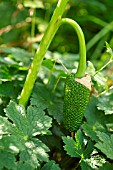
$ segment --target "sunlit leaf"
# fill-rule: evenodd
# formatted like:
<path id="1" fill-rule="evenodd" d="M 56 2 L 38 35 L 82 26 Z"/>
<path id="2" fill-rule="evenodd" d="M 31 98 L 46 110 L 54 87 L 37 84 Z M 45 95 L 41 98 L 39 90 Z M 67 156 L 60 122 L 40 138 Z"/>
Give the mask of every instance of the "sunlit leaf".
<path id="1" fill-rule="evenodd" d="M 113 153 L 112 155 L 113 149 L 113 134 L 109 135 L 105 134 L 107 133 L 101 132 L 96 132 L 98 137 L 99 137 L 100 141 L 94 145 L 103 152 L 108 158 L 113 159 Z"/>
<path id="2" fill-rule="evenodd" d="M 96 107 L 100 110 L 103 110 L 104 111 L 106 115 L 113 114 L 113 99 L 112 101 L 113 97 L 113 90 L 111 90 L 107 93 L 106 93 L 99 97 L 99 102 L 97 106 L 99 107 Z"/>

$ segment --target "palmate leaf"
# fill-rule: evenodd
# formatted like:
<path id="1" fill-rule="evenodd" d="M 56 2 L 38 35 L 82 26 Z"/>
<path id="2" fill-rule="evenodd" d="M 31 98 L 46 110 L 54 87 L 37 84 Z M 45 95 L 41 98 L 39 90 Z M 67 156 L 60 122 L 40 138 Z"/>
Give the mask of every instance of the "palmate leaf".
<path id="1" fill-rule="evenodd" d="M 15 103 L 11 101 L 8 106 L 5 110 L 6 114 L 9 119 L 9 120 L 4 117 L 0 117 L 0 137 L 1 135 L 0 142 L 0 148 L 1 152 L 5 152 L 7 156 L 8 153 L 16 155 L 19 154 L 19 158 L 18 163 L 17 165 L 18 169 L 25 169 L 26 167 L 30 167 L 29 169 L 31 170 L 36 168 L 39 167 L 41 162 L 47 162 L 48 160 L 48 156 L 47 151 L 48 153 L 49 149 L 42 141 L 37 138 L 34 137 L 37 135 L 50 134 L 49 128 L 51 127 L 52 119 L 49 117 L 45 115 L 44 111 L 40 109 L 35 107 L 29 106 L 26 113 L 25 109 L 22 105 L 18 105 Z M 2 161 L 2 157 L 0 157 L 0 162 Z M 6 162 L 5 164 L 1 166 L 5 166 Z"/>
<path id="2" fill-rule="evenodd" d="M 65 144 L 64 148 L 68 155 L 70 155 L 72 157 L 83 158 L 81 159 L 85 158 L 91 154 L 93 150 L 93 146 L 91 142 L 92 141 L 86 142 L 87 144 L 84 143 L 84 137 L 82 132 L 80 131 L 82 130 L 78 130 L 75 136 L 75 141 L 72 137 L 66 136 L 68 137 L 62 137 L 63 141 Z"/>
<path id="3" fill-rule="evenodd" d="M 96 147 L 104 153 L 107 157 L 108 158 L 112 159 L 113 161 L 113 134 L 109 135 L 105 134 L 107 133 L 101 132 L 98 131 L 97 134 L 98 138 L 99 136 L 100 141 L 94 145 L 96 146 Z"/>
<path id="4" fill-rule="evenodd" d="M 53 116 L 54 120 L 55 118 L 56 120 L 59 124 L 62 122 L 62 114 L 63 106 L 63 102 L 58 99 L 60 98 L 55 97 L 57 96 L 53 94 L 50 89 L 47 88 L 46 85 L 40 83 L 36 83 L 35 86 L 31 99 L 31 105 L 42 108 L 43 110 L 46 109 L 48 110 L 49 115 Z"/>

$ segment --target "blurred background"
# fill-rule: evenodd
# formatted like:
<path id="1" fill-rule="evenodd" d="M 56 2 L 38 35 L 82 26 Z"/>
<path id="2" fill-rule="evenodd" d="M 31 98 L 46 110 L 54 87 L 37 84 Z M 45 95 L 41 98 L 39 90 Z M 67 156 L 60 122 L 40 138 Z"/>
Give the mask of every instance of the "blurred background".
<path id="1" fill-rule="evenodd" d="M 58 1 L 56 0 L 24 0 L 26 1 L 20 0 L 1 0 L 0 3 L 0 45 L 5 46 L 12 47 L 18 47 L 26 49 L 30 51 L 34 50 L 31 48 L 36 48 L 38 44 L 39 44 L 48 24 L 55 8 Z M 89 60 L 102 59 L 102 55 L 106 40 L 113 48 L 113 21 L 112 23 L 113 15 L 113 2 L 110 0 L 70 0 L 64 13 L 63 17 L 67 17 L 73 19 L 78 22 L 83 30 L 85 36 L 87 47 L 87 59 Z M 61 26 L 53 40 L 50 46 L 49 50 L 53 52 L 56 51 L 60 53 L 78 53 L 78 40 L 75 31 L 70 26 L 66 25 L 65 26 Z"/>

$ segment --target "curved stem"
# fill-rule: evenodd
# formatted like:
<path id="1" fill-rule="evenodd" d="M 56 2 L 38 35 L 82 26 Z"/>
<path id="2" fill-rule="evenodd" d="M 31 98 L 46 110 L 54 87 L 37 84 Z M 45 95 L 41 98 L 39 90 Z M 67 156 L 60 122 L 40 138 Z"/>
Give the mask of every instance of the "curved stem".
<path id="1" fill-rule="evenodd" d="M 86 49 L 85 40 L 83 32 L 81 28 L 78 24 L 76 24 L 78 23 L 73 20 L 68 18 L 65 18 L 61 20 L 61 24 L 66 23 L 71 25 L 75 30 L 78 36 L 79 42 L 79 56 L 80 58 L 78 68 L 76 74 L 75 72 L 75 77 L 76 77 L 80 78 L 85 76 L 86 66 Z"/>
<path id="2" fill-rule="evenodd" d="M 27 103 L 33 88 L 35 81 L 37 77 L 37 74 L 39 70 L 41 64 L 44 56 L 52 40 L 60 25 L 67 23 L 73 26 L 73 27 L 77 33 L 79 41 L 80 50 L 79 51 L 80 59 L 77 71 L 75 75 L 75 77 L 77 77 L 79 78 L 84 76 L 85 75 L 86 65 L 86 53 L 85 40 L 84 35 L 81 28 L 80 27 L 74 20 L 66 18 L 62 19 L 61 18 L 62 15 L 67 3 L 70 0 L 59 0 L 59 1 L 56 8 L 54 12 L 51 20 L 45 33 L 38 49 L 35 55 L 27 76 L 21 95 L 20 94 L 19 104 L 26 106 Z"/>
<path id="3" fill-rule="evenodd" d="M 31 93 L 36 79 L 37 75 L 38 72 L 44 56 L 53 38 L 59 27 L 60 23 L 61 17 L 65 9 L 66 5 L 69 0 L 59 0 L 56 8 L 54 12 L 50 22 L 45 33 L 38 49 L 35 55 L 27 76 L 26 79 L 25 83 L 20 96 L 19 99 L 19 104 L 21 104 L 25 106 L 26 106 Z"/>

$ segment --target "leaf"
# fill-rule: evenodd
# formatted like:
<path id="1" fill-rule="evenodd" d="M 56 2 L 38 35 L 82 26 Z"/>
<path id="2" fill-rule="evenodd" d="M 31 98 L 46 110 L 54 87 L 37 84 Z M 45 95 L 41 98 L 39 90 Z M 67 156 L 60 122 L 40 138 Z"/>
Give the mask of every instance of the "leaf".
<path id="1" fill-rule="evenodd" d="M 112 56 L 113 56 L 113 52 L 111 48 L 110 49 L 110 45 L 106 42 L 105 41 L 106 45 L 106 52 L 107 52 Z"/>
<path id="2" fill-rule="evenodd" d="M 17 168 L 19 170 L 34 170 L 34 166 L 31 165 L 31 162 L 27 162 L 23 163 L 24 162 L 19 162 Z"/>
<path id="3" fill-rule="evenodd" d="M 0 84 L 0 96 L 6 96 L 12 98 L 10 97 L 15 97 L 14 83 L 15 82 L 2 82 L 2 84 Z"/>
<path id="4" fill-rule="evenodd" d="M 108 158 L 113 159 L 113 153 L 112 155 L 113 151 L 113 134 L 109 135 L 105 134 L 107 133 L 102 132 L 98 132 L 100 131 L 96 132 L 98 137 L 99 137 L 100 141 L 95 144 L 95 145 L 98 149 L 102 151 L 102 153 L 104 153 L 107 157 Z"/>
<path id="5" fill-rule="evenodd" d="M 95 97 L 95 96 L 91 96 L 93 97 L 91 98 L 86 110 L 85 115 L 87 122 L 85 122 L 82 126 L 84 131 L 87 135 L 91 137 L 92 140 L 98 141 L 98 135 L 97 137 L 96 131 L 99 131 L 107 133 L 107 129 L 105 125 L 106 117 L 102 111 L 99 111 L 97 110 L 98 98 Z"/>
<path id="6" fill-rule="evenodd" d="M 90 165 L 88 165 L 88 163 L 84 159 L 82 159 L 81 163 L 80 162 L 81 170 L 94 170 Z M 96 170 L 96 169 L 95 169 Z"/>
<path id="7" fill-rule="evenodd" d="M 63 103 L 62 102 L 54 99 L 54 102 L 49 104 L 48 106 L 48 110 L 47 108 L 49 115 L 53 116 L 54 120 L 55 118 L 59 124 L 62 122 L 62 117 Z"/>
<path id="8" fill-rule="evenodd" d="M 0 170 L 2 170 L 4 168 L 15 170 L 16 170 L 16 160 L 14 155 L 10 153 L 7 153 L 3 152 L 5 153 L 0 152 Z"/>
<path id="9" fill-rule="evenodd" d="M 88 65 L 87 70 L 88 74 L 92 76 L 95 74 L 95 69 L 93 63 L 90 61 L 88 61 Z"/>
<path id="10" fill-rule="evenodd" d="M 52 119 L 46 115 L 44 111 L 39 108 L 29 106 L 26 114 L 25 108 L 21 105 L 17 105 L 15 102 L 11 101 L 5 110 L 7 117 L 8 115 L 9 120 L 5 118 L 0 117 L 0 135 L 2 135 L 2 137 L 0 140 L 0 150 L 7 153 L 12 153 L 16 155 L 18 154 L 19 158 L 17 166 L 18 166 L 18 170 L 20 168 L 24 169 L 28 167 L 32 169 L 39 167 L 41 162 L 47 162 L 48 160 L 48 154 L 45 152 L 49 152 L 49 148 L 40 140 L 34 137 L 37 135 L 50 134 L 49 128 L 51 127 Z"/>
<path id="11" fill-rule="evenodd" d="M 98 167 L 100 168 L 97 170 L 113 170 L 113 164 L 111 164 L 107 162 L 105 164 L 104 163 L 102 167 Z"/>
<path id="12" fill-rule="evenodd" d="M 13 102 L 11 101 L 8 106 L 5 110 L 6 114 L 11 121 L 13 121 L 14 125 L 15 125 L 14 130 L 15 128 L 15 134 L 17 134 L 24 137 L 25 136 L 27 136 L 27 127 L 28 125 L 26 117 L 25 108 L 22 106 L 17 105 Z"/>
<path id="13" fill-rule="evenodd" d="M 43 60 L 42 65 L 43 66 L 49 69 L 49 70 L 53 70 L 52 69 L 54 66 L 54 64 L 52 60 L 50 59 L 45 59 L 47 60 Z"/>
<path id="14" fill-rule="evenodd" d="M 18 154 L 20 150 L 23 150 L 24 148 L 24 140 L 23 142 L 21 138 L 21 142 L 19 138 L 13 135 L 6 135 L 8 136 L 3 136 L 0 140 L 0 149 L 3 153 L 4 151 L 9 153 Z"/>
<path id="15" fill-rule="evenodd" d="M 104 74 L 100 72 L 96 74 L 95 75 L 96 71 L 95 68 L 93 64 L 93 62 L 92 64 L 89 60 L 88 63 L 87 71 L 92 77 L 92 81 L 94 81 L 94 84 L 96 82 L 101 91 L 102 89 L 102 88 L 106 90 L 108 89 L 107 82 L 106 84 L 107 80 L 107 77 L 106 79 Z"/>
<path id="16" fill-rule="evenodd" d="M 68 136 L 66 137 L 62 137 L 63 141 L 65 144 L 64 149 L 67 153 L 69 155 L 72 157 L 76 157 L 81 158 L 81 157 L 78 152 L 75 148 L 75 142 L 72 137 Z"/>
<path id="17" fill-rule="evenodd" d="M 55 162 L 53 160 L 48 162 L 40 169 L 43 170 L 60 170 L 60 168 L 58 164 L 55 164 Z"/>
<path id="18" fill-rule="evenodd" d="M 12 56 L 18 63 L 18 61 L 23 62 L 26 64 L 28 64 L 30 61 L 31 56 L 32 58 L 32 54 L 24 50 L 25 49 L 10 47 L 1 47 L 0 45 L 0 50 L 5 52 L 9 54 L 12 54 Z"/>
<path id="19" fill-rule="evenodd" d="M 7 118 L 0 116 L 0 137 L 1 135 L 10 134 L 11 123 L 7 121 Z"/>
<path id="20" fill-rule="evenodd" d="M 105 164 L 105 159 L 98 155 L 94 156 L 96 155 L 92 155 L 89 159 L 82 159 L 80 166 L 81 166 L 82 170 L 97 170 L 104 165 L 102 164 Z"/>
<path id="21" fill-rule="evenodd" d="M 45 85 L 40 83 L 36 83 L 35 86 L 31 99 L 31 105 L 41 108 L 42 110 L 47 109 L 49 114 L 49 115 L 53 116 L 54 120 L 55 118 L 56 120 L 59 124 L 62 122 L 62 118 L 63 102 L 58 100 L 60 99 L 58 98 L 57 97 L 57 96 L 52 93 L 50 89 L 48 89 Z"/>
<path id="22" fill-rule="evenodd" d="M 93 150 L 93 146 L 92 148 L 88 148 L 94 145 L 91 145 L 91 143 L 87 145 L 84 143 L 84 138 L 83 133 L 79 130 L 78 130 L 75 136 L 75 140 L 76 140 L 75 142 L 73 138 L 68 136 L 66 137 L 62 137 L 63 141 L 65 144 L 64 148 L 68 155 L 70 155 L 72 157 L 84 158 L 88 156 Z"/>
<path id="23" fill-rule="evenodd" d="M 49 154 L 45 153 L 49 151 L 49 148 L 43 143 L 41 141 L 37 139 L 33 139 L 30 141 L 26 141 L 25 144 L 26 149 L 21 152 L 20 155 L 20 162 L 22 162 L 26 164 L 30 164 L 31 166 L 35 168 L 41 164 L 39 163 L 44 161 L 47 162 L 48 160 L 48 155 Z"/>
<path id="24" fill-rule="evenodd" d="M 99 88 L 102 90 L 102 88 L 106 90 L 108 90 L 108 87 L 106 81 L 107 83 L 107 78 L 104 77 L 106 76 L 102 73 L 101 72 L 97 73 L 94 77 L 94 81 L 96 81 Z"/>
<path id="25" fill-rule="evenodd" d="M 27 113 L 27 118 L 26 116 L 28 123 L 29 127 L 28 128 L 28 132 L 29 136 L 31 135 L 35 136 L 40 134 L 42 135 L 46 134 L 50 134 L 50 131 L 48 130 L 51 126 L 52 122 L 52 119 L 46 115 L 45 116 L 45 112 L 39 108 L 34 107 L 34 109 L 31 105 L 29 108 L 28 106 Z"/>
<path id="26" fill-rule="evenodd" d="M 113 97 L 113 90 L 108 91 L 110 92 L 103 94 L 100 98 L 99 96 L 99 100 L 98 98 L 99 102 L 97 106 L 98 110 L 102 110 L 106 113 L 104 114 L 107 115 L 113 114 L 113 99 L 112 101 Z"/>

